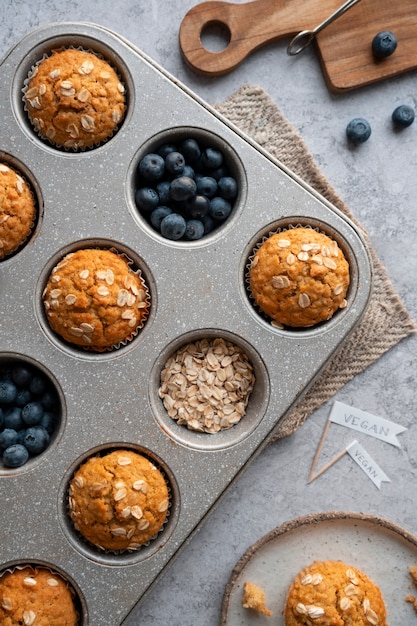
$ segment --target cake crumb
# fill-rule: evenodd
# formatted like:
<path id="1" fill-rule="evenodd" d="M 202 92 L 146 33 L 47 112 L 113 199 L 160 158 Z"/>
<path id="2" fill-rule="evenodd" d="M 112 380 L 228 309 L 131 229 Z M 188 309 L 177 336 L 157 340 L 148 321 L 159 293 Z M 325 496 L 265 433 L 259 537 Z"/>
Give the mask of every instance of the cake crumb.
<path id="1" fill-rule="evenodd" d="M 242 606 L 247 609 L 251 609 L 259 613 L 270 616 L 274 613 L 266 607 L 265 593 L 260 587 L 253 583 L 248 581 L 244 583 L 244 591 L 242 601 Z"/>

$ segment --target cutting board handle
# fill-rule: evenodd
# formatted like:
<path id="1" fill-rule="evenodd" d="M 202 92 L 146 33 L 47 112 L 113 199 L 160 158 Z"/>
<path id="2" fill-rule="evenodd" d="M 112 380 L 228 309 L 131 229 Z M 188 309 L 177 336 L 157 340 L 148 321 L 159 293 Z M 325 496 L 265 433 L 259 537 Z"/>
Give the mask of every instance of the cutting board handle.
<path id="1" fill-rule="evenodd" d="M 329 16 L 340 4 L 341 0 L 253 0 L 243 4 L 239 4 L 218 0 L 210 0 L 199 4 L 189 10 L 182 21 L 179 33 L 180 48 L 187 63 L 197 72 L 207 75 L 219 76 L 232 70 L 244 60 L 250 53 L 268 43 L 299 32 L 314 27 Z M 202 45 L 201 36 L 205 28 L 215 24 L 221 25 L 230 35 L 229 44 L 221 52 L 210 52 Z"/>

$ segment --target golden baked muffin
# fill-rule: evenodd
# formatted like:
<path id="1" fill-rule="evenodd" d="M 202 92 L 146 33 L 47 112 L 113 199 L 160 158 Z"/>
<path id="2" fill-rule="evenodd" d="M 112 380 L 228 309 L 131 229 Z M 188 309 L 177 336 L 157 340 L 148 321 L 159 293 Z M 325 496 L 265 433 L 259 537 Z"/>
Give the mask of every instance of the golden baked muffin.
<path id="1" fill-rule="evenodd" d="M 43 293 L 43 299 L 47 319 L 52 329 L 68 342 L 96 351 L 106 350 L 132 338 L 138 328 L 142 326 L 147 316 L 149 308 L 147 287 L 142 277 L 132 270 L 125 258 L 112 251 L 103 249 L 81 249 L 65 256 L 52 270 Z"/>
<path id="2" fill-rule="evenodd" d="M 15 251 L 26 241 L 30 234 L 34 225 L 36 217 L 36 206 L 34 197 L 29 186 L 19 173 L 3 162 L 0 162 L 0 260 L 8 256 Z"/>
<path id="3" fill-rule="evenodd" d="M 75 473 L 69 487 L 69 512 L 75 528 L 91 543 L 102 549 L 113 551 L 135 550 L 155 536 L 162 527 L 166 519 L 169 505 L 169 496 L 167 484 L 161 471 L 147 458 L 132 450 L 116 450 L 103 456 L 90 457 Z"/>
<path id="4" fill-rule="evenodd" d="M 337 309 L 342 308 L 347 304 L 345 299 L 350 280 L 349 265 L 337 243 L 326 235 L 310 228 L 298 227 L 274 234 L 264 241 L 253 257 L 249 270 L 250 289 L 257 306 L 274 321 L 280 325 L 295 327 L 308 327 L 331 318 Z"/>
<path id="5" fill-rule="evenodd" d="M 379 587 L 362 572 L 356 568 L 339 561 L 328 560 L 315 562 L 299 572 L 293 581 L 287 593 L 285 609 L 285 626 L 386 626 L 386 610 L 383 598 Z"/>
<path id="6" fill-rule="evenodd" d="M 25 625 L 46 626 L 76 626 L 78 622 L 78 615 L 74 603 L 73 594 L 63 579 L 58 575 L 45 568 L 28 566 L 22 569 L 15 569 L 0 576 L 0 625 L 5 626 L 18 626 Z"/>
<path id="7" fill-rule="evenodd" d="M 46 139 L 54 145 L 73 150 L 89 148 L 96 146 L 111 136 L 123 118 L 125 110 L 125 89 L 115 71 L 108 62 L 92 53 L 77 49 L 69 48 L 64 50 L 56 51 L 35 66 L 29 77 L 24 97 L 25 105 L 30 119 L 35 129 L 42 138 Z"/>
<path id="8" fill-rule="evenodd" d="M 255 584 L 247 580 L 244 584 L 244 590 L 243 594 L 242 603 L 243 608 L 251 609 L 258 613 L 270 616 L 274 613 L 266 607 L 266 603 L 265 594 L 264 590 Z"/>

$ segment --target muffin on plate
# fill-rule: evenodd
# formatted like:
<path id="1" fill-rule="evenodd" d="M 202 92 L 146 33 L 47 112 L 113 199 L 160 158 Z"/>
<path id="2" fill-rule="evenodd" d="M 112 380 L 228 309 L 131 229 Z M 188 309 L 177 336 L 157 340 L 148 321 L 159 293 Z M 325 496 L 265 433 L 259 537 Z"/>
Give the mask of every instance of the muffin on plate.
<path id="1" fill-rule="evenodd" d="M 379 587 L 360 570 L 341 561 L 326 560 L 314 562 L 296 575 L 287 593 L 284 613 L 286 626 L 386 626 L 386 610 L 384 601 Z"/>
<path id="2" fill-rule="evenodd" d="M 90 52 L 73 48 L 54 51 L 50 56 L 40 61 L 31 71 L 24 92 L 24 101 L 29 118 L 38 134 L 56 146 L 72 150 L 80 150 L 96 146 L 112 136 L 123 118 L 125 111 L 125 89 L 116 72 L 107 61 Z"/>
<path id="3" fill-rule="evenodd" d="M 167 483 L 161 471 L 146 457 L 132 450 L 115 450 L 102 456 L 90 457 L 75 473 L 69 486 L 69 513 L 75 529 L 88 541 L 103 550 L 114 551 L 136 550 L 153 538 L 162 528 L 167 517 L 169 505 L 169 493 Z"/>
<path id="4" fill-rule="evenodd" d="M 37 211 L 34 197 L 28 184 L 21 175 L 6 163 L 0 161 L 0 260 L 5 258 L 17 250 L 23 245 L 30 235 L 34 225 Z"/>
<path id="5" fill-rule="evenodd" d="M 133 271 L 125 257 L 106 249 L 80 249 L 75 252 L 67 254 L 52 270 L 43 293 L 43 300 L 47 319 L 52 329 L 66 341 L 94 351 L 101 351 L 115 347 L 131 339 L 143 325 L 149 311 L 149 296 L 147 287 L 141 275 Z"/>
<path id="6" fill-rule="evenodd" d="M 64 580 L 58 574 L 51 572 L 48 568 L 27 566 L 8 571 L 0 576 L 0 623 L 4 626 L 34 625 L 61 626 L 76 626 L 78 622 L 78 616 L 74 601 L 74 595 Z"/>
<path id="7" fill-rule="evenodd" d="M 259 309 L 278 325 L 293 327 L 309 327 L 331 318 L 338 309 L 347 305 L 345 299 L 350 281 L 349 264 L 336 241 L 326 235 L 311 228 L 303 227 L 297 227 L 270 235 L 260 246 L 254 255 L 249 268 L 249 278 L 251 295 Z"/>

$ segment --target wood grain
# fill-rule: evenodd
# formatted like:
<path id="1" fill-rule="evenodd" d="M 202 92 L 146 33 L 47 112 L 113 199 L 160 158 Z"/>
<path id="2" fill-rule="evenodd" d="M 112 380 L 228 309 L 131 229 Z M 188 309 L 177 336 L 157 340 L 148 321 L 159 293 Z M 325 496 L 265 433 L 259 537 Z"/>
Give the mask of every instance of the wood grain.
<path id="1" fill-rule="evenodd" d="M 342 4 L 342 0 L 254 0 L 241 4 L 217 0 L 210 0 L 194 6 L 184 17 L 180 27 L 179 40 L 183 56 L 193 70 L 206 75 L 218 76 L 230 72 L 246 59 L 252 52 L 269 43 L 285 38 L 289 39 L 300 31 L 314 28 Z M 417 68 L 417 0 L 362 0 L 319 34 L 315 41 L 327 85 L 333 92 L 342 92 L 375 82 Z M 394 54 L 384 60 L 377 60 L 372 56 L 371 43 L 374 35 L 382 30 L 391 30 L 398 38 L 398 47 Z M 221 24 L 230 34 L 230 43 L 223 51 L 211 52 L 202 46 L 201 37 L 204 29 L 213 24 Z"/>

